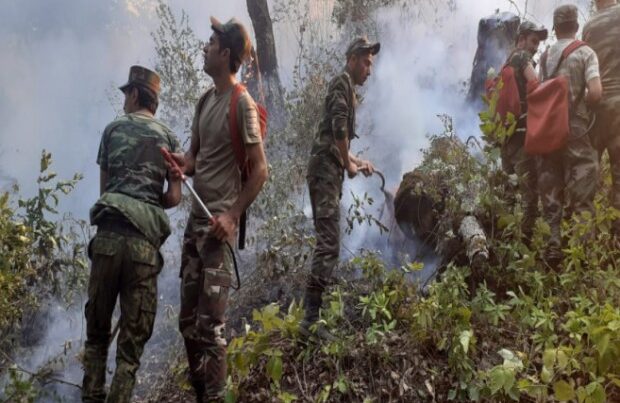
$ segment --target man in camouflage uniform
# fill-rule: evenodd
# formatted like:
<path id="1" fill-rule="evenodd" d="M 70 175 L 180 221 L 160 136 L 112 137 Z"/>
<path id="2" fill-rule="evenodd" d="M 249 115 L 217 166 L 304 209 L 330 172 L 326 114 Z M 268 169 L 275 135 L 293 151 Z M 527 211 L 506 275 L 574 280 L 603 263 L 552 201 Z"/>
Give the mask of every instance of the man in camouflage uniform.
<path id="1" fill-rule="evenodd" d="M 537 79 L 532 58 L 537 52 L 540 42 L 546 40 L 548 35 L 547 29 L 540 27 L 529 21 L 525 21 L 520 24 L 517 34 L 517 40 L 515 49 L 508 58 L 507 64 L 514 69 L 523 114 L 519 117 L 515 132 L 502 147 L 502 163 L 504 171 L 509 175 L 517 174 L 519 178 L 519 189 L 522 197 L 524 214 L 521 227 L 523 238 L 526 242 L 531 239 L 535 222 L 538 215 L 538 198 L 536 162 L 536 158 L 525 153 L 524 149 L 527 113 L 526 90 L 528 81 L 533 81 Z"/>
<path id="2" fill-rule="evenodd" d="M 257 107 L 249 93 L 243 89 L 237 103 L 237 127 L 245 148 L 248 163 L 252 169 L 247 181 L 241 183 L 241 176 L 234 152 L 229 124 L 229 112 L 232 93 L 238 84 L 235 76 L 241 65 L 248 58 L 251 47 L 250 38 L 244 26 L 234 18 L 224 24 L 211 17 L 213 33 L 204 49 L 204 70 L 213 80 L 214 86 L 207 90 L 197 104 L 191 130 L 192 135 L 190 149 L 185 155 L 174 155 L 187 175 L 193 175 L 194 189 L 215 218 L 210 222 L 198 203 L 194 201 L 184 237 L 181 272 L 181 305 L 179 323 L 186 347 L 191 382 L 199 402 L 222 401 L 224 392 L 227 370 L 226 362 L 225 315 L 232 276 L 233 264 L 230 243 L 234 240 L 240 216 L 256 198 L 268 176 L 267 165 L 262 143 Z"/>
<path id="3" fill-rule="evenodd" d="M 539 173 L 539 189 L 543 206 L 543 214 L 550 227 L 551 234 L 544 258 L 550 266 L 555 267 L 562 259 L 561 223 L 564 211 L 564 196 L 569 210 L 567 215 L 593 211 L 593 201 L 596 190 L 598 169 L 598 155 L 593 145 L 588 128 L 591 117 L 589 105 L 594 105 L 600 100 L 602 91 L 597 56 L 589 46 L 582 46 L 570 54 L 565 60 L 561 60 L 562 51 L 574 41 L 579 28 L 577 7 L 573 5 L 563 5 L 555 9 L 553 19 L 558 41 L 550 47 L 546 56 L 546 64 L 541 66 L 541 81 L 547 80 L 546 73 L 556 71 L 558 75 L 562 75 L 568 77 L 571 106 L 570 113 L 570 135 L 566 146 L 562 149 L 540 158 Z"/>
<path id="4" fill-rule="evenodd" d="M 120 87 L 125 96 L 124 110 L 126 114 L 111 122 L 103 132 L 97 159 L 101 173 L 100 181 L 101 197 L 90 211 L 91 223 L 99 228 L 89 247 L 92 264 L 88 288 L 88 300 L 85 310 L 87 325 L 87 338 L 85 346 L 82 398 L 84 402 L 130 402 L 144 345 L 152 334 L 157 302 L 157 276 L 164 264 L 158 249 L 170 233 L 168 218 L 163 209 L 178 205 L 181 197 L 180 181 L 167 177 L 167 170 L 160 152 L 161 147 L 174 151 L 178 149 L 178 141 L 167 126 L 154 118 L 158 102 L 160 79 L 156 73 L 140 66 L 131 66 L 128 83 Z M 106 401 L 105 382 L 108 348 L 111 341 L 111 319 L 119 294 L 121 315 L 117 346 L 116 368 Z M 164 183 L 168 179 L 168 189 L 164 194 Z"/>
<path id="5" fill-rule="evenodd" d="M 583 37 L 597 54 L 600 65 L 601 80 L 603 88 L 603 97 L 596 109 L 596 121 L 593 130 L 594 142 L 600 155 L 607 149 L 611 166 L 612 180 L 612 187 L 610 197 L 612 206 L 620 211 L 620 44 L 620 5 L 614 0 L 596 0 L 597 12 L 586 24 L 583 31 Z M 620 238 L 620 219 L 613 223 L 612 229 L 616 238 Z"/>
<path id="6" fill-rule="evenodd" d="M 349 150 L 351 140 L 355 137 L 355 110 L 357 102 L 354 85 L 363 85 L 370 74 L 373 58 L 380 50 L 380 43 L 371 44 L 366 38 L 359 38 L 352 42 L 346 53 L 347 62 L 344 71 L 330 81 L 322 117 L 313 145 L 307 173 L 307 178 L 316 234 L 316 244 L 304 299 L 305 316 L 300 328 L 303 334 L 309 335 L 308 329 L 318 318 L 324 290 L 339 259 L 340 243 L 340 201 L 345 170 L 351 179 L 361 172 L 367 176 L 372 174 L 374 168 L 370 162 L 361 160 L 352 155 Z"/>

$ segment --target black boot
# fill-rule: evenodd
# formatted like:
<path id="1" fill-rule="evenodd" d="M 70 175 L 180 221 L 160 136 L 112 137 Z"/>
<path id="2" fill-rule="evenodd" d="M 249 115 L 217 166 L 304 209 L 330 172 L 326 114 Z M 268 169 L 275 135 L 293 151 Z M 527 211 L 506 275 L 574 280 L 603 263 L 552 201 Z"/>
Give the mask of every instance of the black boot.
<path id="1" fill-rule="evenodd" d="M 318 320 L 319 316 L 319 312 L 322 302 L 322 291 L 314 288 L 307 288 L 304 298 L 304 307 L 305 313 L 304 318 L 300 324 L 300 332 L 303 336 L 308 337 L 311 335 L 310 330 L 310 326 L 314 324 Z"/>
<path id="2" fill-rule="evenodd" d="M 205 386 L 204 382 L 198 381 L 194 381 L 193 380 L 192 385 L 196 394 L 196 402 L 199 403 L 203 403 L 205 398 Z"/>

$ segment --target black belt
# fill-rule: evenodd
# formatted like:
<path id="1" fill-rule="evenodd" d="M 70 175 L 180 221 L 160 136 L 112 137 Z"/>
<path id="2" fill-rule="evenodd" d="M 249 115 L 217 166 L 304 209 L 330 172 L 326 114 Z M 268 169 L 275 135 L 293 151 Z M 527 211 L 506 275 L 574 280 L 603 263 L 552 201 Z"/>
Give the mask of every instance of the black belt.
<path id="1" fill-rule="evenodd" d="M 134 237 L 145 238 L 144 234 L 140 231 L 132 224 L 128 221 L 123 219 L 115 218 L 113 219 L 106 219 L 102 222 L 98 224 L 98 231 L 107 231 L 117 233 L 123 235 Z"/>

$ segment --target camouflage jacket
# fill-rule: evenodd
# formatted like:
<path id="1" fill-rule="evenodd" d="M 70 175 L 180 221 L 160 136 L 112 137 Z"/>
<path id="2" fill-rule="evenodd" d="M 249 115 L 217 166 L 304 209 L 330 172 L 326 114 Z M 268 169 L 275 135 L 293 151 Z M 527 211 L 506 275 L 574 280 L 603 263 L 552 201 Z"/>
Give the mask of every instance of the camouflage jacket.
<path id="1" fill-rule="evenodd" d="M 604 91 L 603 98 L 603 102 L 606 103 L 613 100 L 615 104 L 620 97 L 620 47 L 618 44 L 620 41 L 620 3 L 597 12 L 585 25 L 583 31 L 583 38 L 596 53 L 599 59 L 601 79 Z"/>
<path id="2" fill-rule="evenodd" d="M 357 101 L 353 82 L 348 72 L 343 72 L 331 80 L 325 100 L 322 118 L 319 124 L 318 132 L 313 143 L 310 162 L 308 168 L 308 176 L 324 176 L 325 170 L 334 171 L 334 165 L 342 175 L 344 167 L 343 162 L 335 140 L 341 140 L 347 138 L 351 141 L 355 136 L 355 109 Z"/>
<path id="3" fill-rule="evenodd" d="M 98 154 L 97 162 L 102 170 L 107 172 L 108 178 L 104 193 L 90 211 L 91 225 L 97 225 L 111 215 L 122 215 L 155 244 L 159 246 L 170 232 L 167 216 L 163 210 L 162 201 L 167 170 L 159 148 L 164 147 L 174 152 L 179 151 L 179 143 L 170 129 L 163 123 L 151 117 L 136 113 L 132 113 L 120 117 L 108 125 L 103 132 Z"/>

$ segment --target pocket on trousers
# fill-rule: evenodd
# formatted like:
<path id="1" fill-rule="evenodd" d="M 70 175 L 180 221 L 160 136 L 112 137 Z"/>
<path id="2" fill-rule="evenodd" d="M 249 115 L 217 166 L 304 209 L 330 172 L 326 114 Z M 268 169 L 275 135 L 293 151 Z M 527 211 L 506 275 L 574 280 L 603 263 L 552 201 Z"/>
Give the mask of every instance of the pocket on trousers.
<path id="1" fill-rule="evenodd" d="M 92 256 L 96 255 L 95 254 L 107 256 L 113 256 L 119 251 L 121 244 L 121 240 L 97 234 L 92 240 L 89 246 L 89 249 Z"/>

